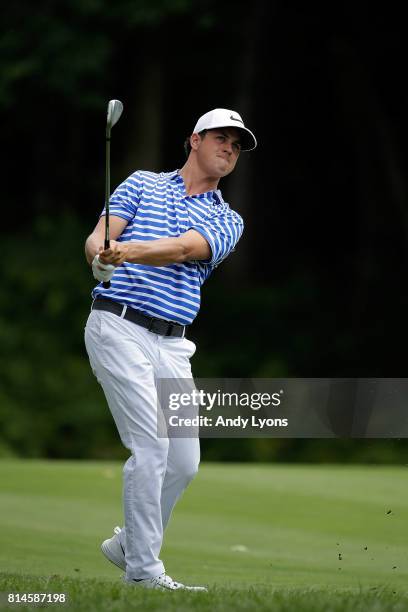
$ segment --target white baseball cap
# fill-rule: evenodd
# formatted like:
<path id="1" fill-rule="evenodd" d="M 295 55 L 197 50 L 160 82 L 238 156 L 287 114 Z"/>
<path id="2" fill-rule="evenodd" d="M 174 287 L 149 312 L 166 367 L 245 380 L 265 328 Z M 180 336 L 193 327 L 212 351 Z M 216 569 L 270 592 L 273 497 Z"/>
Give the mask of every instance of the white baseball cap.
<path id="1" fill-rule="evenodd" d="M 193 133 L 198 133 L 204 130 L 226 127 L 233 127 L 238 129 L 241 134 L 241 139 L 242 151 L 249 151 L 255 149 L 257 145 L 256 139 L 253 133 L 249 129 L 245 127 L 244 123 L 240 115 L 235 111 L 221 108 L 217 108 L 206 113 L 199 118 L 193 131 Z"/>

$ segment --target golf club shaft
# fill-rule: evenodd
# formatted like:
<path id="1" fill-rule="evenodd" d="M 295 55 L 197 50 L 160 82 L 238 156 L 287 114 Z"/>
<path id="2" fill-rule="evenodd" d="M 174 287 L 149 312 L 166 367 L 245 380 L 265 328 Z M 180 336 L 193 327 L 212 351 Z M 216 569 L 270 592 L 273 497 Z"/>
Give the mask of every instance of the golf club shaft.
<path id="1" fill-rule="evenodd" d="M 108 249 L 110 246 L 110 238 L 109 215 L 109 209 L 110 187 L 110 129 L 108 126 L 106 129 L 106 152 L 105 175 L 105 232 L 104 249 Z M 107 282 L 103 282 L 103 287 L 107 289 L 111 288 L 110 287 L 110 281 L 105 281 Z"/>

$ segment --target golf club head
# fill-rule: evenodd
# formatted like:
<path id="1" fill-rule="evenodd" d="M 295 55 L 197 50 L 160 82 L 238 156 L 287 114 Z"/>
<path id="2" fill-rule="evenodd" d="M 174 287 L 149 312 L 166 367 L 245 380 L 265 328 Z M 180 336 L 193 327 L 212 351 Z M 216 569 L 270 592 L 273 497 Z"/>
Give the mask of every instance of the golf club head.
<path id="1" fill-rule="evenodd" d="M 123 103 L 118 100 L 110 100 L 108 104 L 107 117 L 107 128 L 112 128 L 116 124 L 120 117 L 122 113 L 123 109 Z"/>

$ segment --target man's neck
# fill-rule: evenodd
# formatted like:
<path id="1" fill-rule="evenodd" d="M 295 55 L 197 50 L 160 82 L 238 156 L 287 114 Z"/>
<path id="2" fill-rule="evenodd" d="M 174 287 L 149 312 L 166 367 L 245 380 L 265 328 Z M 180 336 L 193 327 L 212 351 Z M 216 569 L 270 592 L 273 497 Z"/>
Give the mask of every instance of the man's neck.
<path id="1" fill-rule="evenodd" d="M 184 181 L 187 195 L 195 195 L 218 189 L 219 178 L 210 177 L 206 175 L 193 163 L 189 159 L 179 172 Z"/>

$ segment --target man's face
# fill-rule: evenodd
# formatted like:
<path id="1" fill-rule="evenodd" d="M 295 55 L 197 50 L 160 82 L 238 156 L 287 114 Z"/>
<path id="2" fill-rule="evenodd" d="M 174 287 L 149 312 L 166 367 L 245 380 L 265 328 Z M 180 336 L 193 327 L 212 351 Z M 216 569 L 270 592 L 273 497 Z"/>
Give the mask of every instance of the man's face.
<path id="1" fill-rule="evenodd" d="M 221 178 L 231 173 L 235 166 L 241 150 L 240 139 L 240 134 L 238 130 L 232 127 L 209 129 L 203 137 L 193 133 L 192 139 L 196 146 L 194 146 L 197 153 L 197 161 L 201 169 L 209 176 L 216 178 Z"/>

